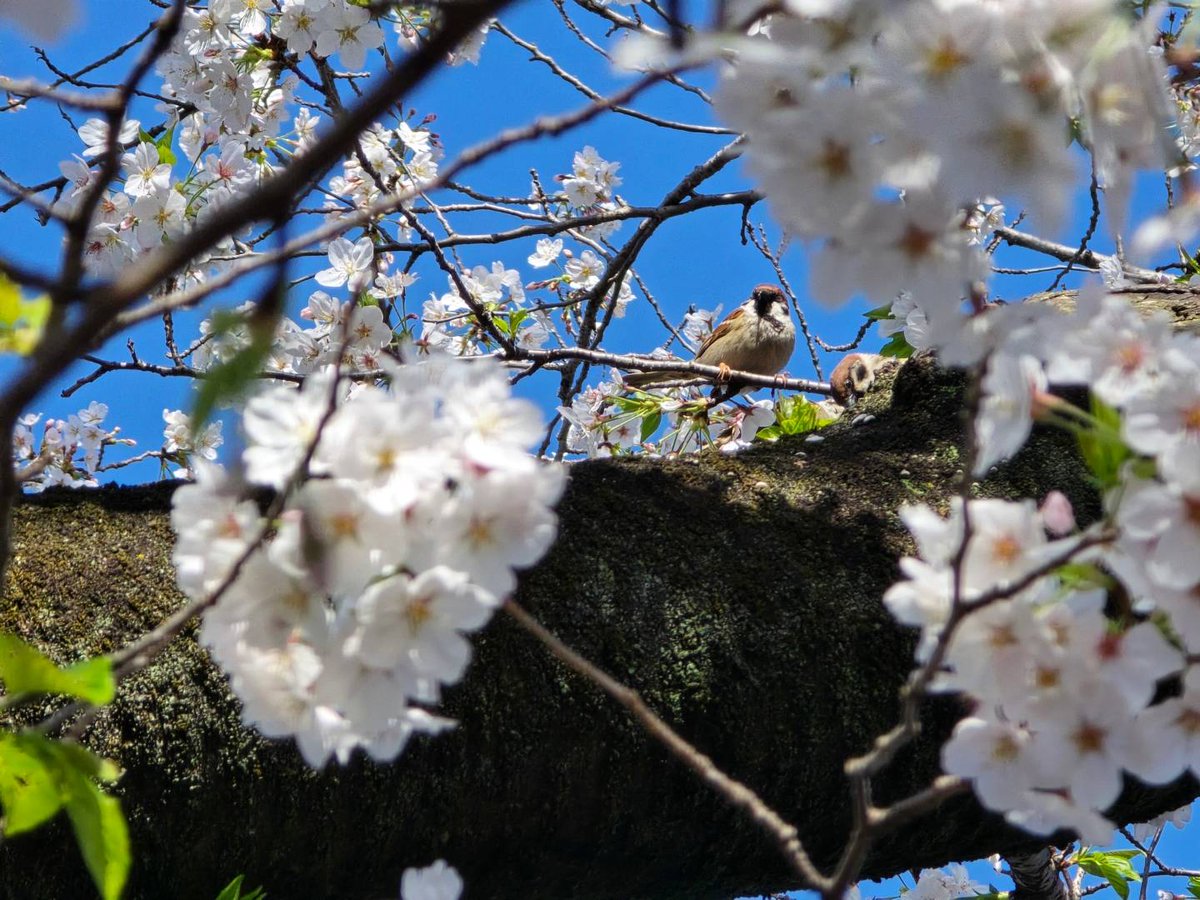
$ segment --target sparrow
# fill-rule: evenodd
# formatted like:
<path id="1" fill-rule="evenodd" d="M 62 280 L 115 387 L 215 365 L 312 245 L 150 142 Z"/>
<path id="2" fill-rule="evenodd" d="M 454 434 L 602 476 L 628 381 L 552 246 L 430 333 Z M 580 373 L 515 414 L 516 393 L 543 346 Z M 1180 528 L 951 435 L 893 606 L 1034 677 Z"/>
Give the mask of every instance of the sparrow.
<path id="1" fill-rule="evenodd" d="M 841 406 L 848 409 L 854 407 L 858 399 L 872 388 L 878 370 L 886 359 L 877 354 L 851 353 L 844 357 L 833 370 L 830 379 L 833 399 Z"/>
<path id="2" fill-rule="evenodd" d="M 751 296 L 722 320 L 703 342 L 695 354 L 694 363 L 719 367 L 718 384 L 728 384 L 733 370 L 768 376 L 779 373 L 790 359 L 795 343 L 795 329 L 786 299 L 779 288 L 770 284 L 760 284 L 752 291 Z M 683 379 L 686 374 L 670 372 L 634 372 L 625 377 L 625 384 L 638 389 Z"/>

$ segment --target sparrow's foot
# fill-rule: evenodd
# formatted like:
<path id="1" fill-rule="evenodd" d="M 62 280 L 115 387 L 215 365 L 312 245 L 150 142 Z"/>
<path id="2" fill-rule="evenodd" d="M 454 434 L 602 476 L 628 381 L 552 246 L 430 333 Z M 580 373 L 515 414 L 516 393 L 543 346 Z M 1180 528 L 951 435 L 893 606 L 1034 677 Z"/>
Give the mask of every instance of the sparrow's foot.
<path id="1" fill-rule="evenodd" d="M 720 362 L 718 365 L 718 370 L 717 383 L 723 385 L 728 384 L 732 377 L 732 369 L 724 362 Z"/>

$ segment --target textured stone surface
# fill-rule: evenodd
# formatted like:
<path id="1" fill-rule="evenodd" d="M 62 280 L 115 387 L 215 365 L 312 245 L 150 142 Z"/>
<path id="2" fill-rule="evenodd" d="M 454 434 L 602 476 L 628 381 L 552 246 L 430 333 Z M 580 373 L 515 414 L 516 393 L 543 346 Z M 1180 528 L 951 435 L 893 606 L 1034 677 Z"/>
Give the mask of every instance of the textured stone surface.
<path id="1" fill-rule="evenodd" d="M 209 900 L 238 872 L 276 897 L 372 898 L 396 895 L 400 870 L 444 857 L 465 874 L 469 898 L 724 898 L 796 886 L 772 843 L 670 757 L 599 691 L 559 665 L 508 618 L 500 615 L 476 641 L 477 659 L 444 706 L 462 724 L 451 735 L 413 743 L 395 766 L 354 765 L 310 773 L 289 744 L 266 742 L 241 727 L 223 678 L 189 637 L 175 642 L 151 668 L 129 681 L 87 734 L 87 743 L 127 768 L 119 788 L 134 830 L 135 874 L 129 897 Z M 561 508 L 561 537 L 545 561 L 521 579 L 518 600 L 569 644 L 640 691 L 647 702 L 734 777 L 744 780 L 794 824 L 819 864 L 829 866 L 845 835 L 849 807 L 839 764 L 896 722 L 897 689 L 910 668 L 912 636 L 893 624 L 879 601 L 911 543 L 896 514 L 905 501 L 945 505 L 959 469 L 961 379 L 924 361 L 907 364 L 861 404 L 876 419 L 860 427 L 839 423 L 818 444 L 792 438 L 733 458 L 712 453 L 670 462 L 630 460 L 577 464 Z M 49 494 L 18 507 L 12 573 L 0 623 L 65 661 L 113 649 L 179 604 L 170 566 L 169 489 L 157 488 Z M 1030 844 L 960 797 L 878 844 L 865 874 L 878 876 Z M 77 854 L 62 824 L 0 846 L 0 898 L 72 898 L 92 895 Z M 1083 520 L 1098 515 L 1098 502 L 1065 435 L 1046 432 L 979 486 L 980 495 L 1039 496 L 1053 486 L 1066 491 Z M 937 746 L 963 709 L 948 698 L 925 709 L 926 732 L 875 784 L 877 801 L 901 798 L 937 774 Z M 1129 786 L 1116 814 L 1123 821 L 1146 819 L 1197 794 L 1194 781 L 1152 792 Z"/>

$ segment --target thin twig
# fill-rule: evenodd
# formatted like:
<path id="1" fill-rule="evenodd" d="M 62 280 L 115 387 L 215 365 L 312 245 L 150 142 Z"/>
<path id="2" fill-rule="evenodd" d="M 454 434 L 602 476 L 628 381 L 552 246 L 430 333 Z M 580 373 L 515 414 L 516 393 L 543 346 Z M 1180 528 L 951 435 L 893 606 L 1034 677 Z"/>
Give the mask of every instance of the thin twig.
<path id="1" fill-rule="evenodd" d="M 564 643 L 513 600 L 509 598 L 504 605 L 504 610 L 564 664 L 590 681 L 623 706 L 644 729 L 734 807 L 746 812 L 756 823 L 770 834 L 789 863 L 806 885 L 821 890 L 829 881 L 814 865 L 804 849 L 795 827 L 787 822 L 747 786 L 723 773 L 711 759 L 688 742 L 650 709 L 635 691 L 607 674 Z"/>

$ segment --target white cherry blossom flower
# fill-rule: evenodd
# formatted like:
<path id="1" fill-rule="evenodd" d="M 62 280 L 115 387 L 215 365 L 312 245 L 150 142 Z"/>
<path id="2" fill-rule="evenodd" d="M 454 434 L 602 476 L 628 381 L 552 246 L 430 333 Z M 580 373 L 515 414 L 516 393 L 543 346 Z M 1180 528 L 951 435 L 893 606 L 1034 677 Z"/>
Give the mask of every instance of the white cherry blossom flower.
<path id="1" fill-rule="evenodd" d="M 563 249 L 563 241 L 559 239 L 543 238 L 538 240 L 535 252 L 528 257 L 529 264 L 535 268 L 545 268 L 557 260 Z"/>
<path id="2" fill-rule="evenodd" d="M 981 476 L 993 465 L 1014 455 L 1024 444 L 1032 429 L 1035 397 L 1046 390 L 1048 383 L 1040 362 L 1031 355 L 1014 356 L 1007 353 L 997 353 L 989 360 L 987 372 L 982 381 L 983 398 L 975 426 L 978 445 L 978 454 L 973 473 Z"/>
<path id="3" fill-rule="evenodd" d="M 441 859 L 423 869 L 409 868 L 403 874 L 401 884 L 401 900 L 459 900 L 463 887 L 463 882 L 457 871 Z"/>
<path id="4" fill-rule="evenodd" d="M 347 238 L 337 238 L 329 244 L 328 251 L 329 267 L 317 273 L 315 279 L 319 285 L 332 288 L 347 285 L 350 291 L 356 293 L 365 289 L 374 276 L 374 245 L 369 237 L 363 237 L 352 244 Z"/>
<path id="5" fill-rule="evenodd" d="M 109 133 L 109 127 L 106 120 L 95 118 L 90 118 L 80 128 L 78 134 L 87 146 L 82 155 L 86 159 L 91 159 L 97 157 L 106 152 Z M 124 119 L 121 124 L 117 137 L 118 150 L 135 139 L 138 135 L 141 125 L 137 119 Z"/>
<path id="6" fill-rule="evenodd" d="M 126 154 L 122 161 L 122 167 L 126 176 L 124 187 L 125 192 L 135 198 L 150 196 L 168 190 L 171 167 L 160 161 L 158 148 L 153 143 L 143 142 L 130 154 Z"/>

